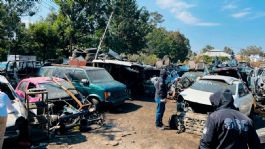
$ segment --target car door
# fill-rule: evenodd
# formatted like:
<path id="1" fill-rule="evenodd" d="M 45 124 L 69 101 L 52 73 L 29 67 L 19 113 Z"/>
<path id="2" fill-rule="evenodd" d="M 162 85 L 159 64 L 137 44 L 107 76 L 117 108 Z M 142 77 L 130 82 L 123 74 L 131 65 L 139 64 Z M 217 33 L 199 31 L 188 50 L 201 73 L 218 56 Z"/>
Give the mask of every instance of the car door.
<path id="1" fill-rule="evenodd" d="M 27 81 L 21 81 L 16 88 L 15 93 L 16 91 L 17 95 L 23 99 L 25 99 L 25 93 L 28 87 L 29 82 Z"/>
<path id="2" fill-rule="evenodd" d="M 34 95 L 28 95 L 28 97 L 27 97 L 30 103 L 31 102 L 36 102 L 40 100 L 40 95 L 38 94 Z M 37 86 L 39 85 L 31 82 L 30 82 L 29 83 L 27 89 L 27 90 L 35 88 L 39 87 Z"/>
<path id="3" fill-rule="evenodd" d="M 72 80 L 72 82 L 78 91 L 80 91 L 84 96 L 88 96 L 91 90 L 91 87 L 83 84 L 82 81 L 82 79 L 88 79 L 88 78 L 84 70 L 80 69 L 75 69 L 73 74 L 71 78 Z"/>
<path id="4" fill-rule="evenodd" d="M 237 99 L 238 101 L 237 102 L 239 106 L 239 110 L 243 113 L 248 115 L 248 113 L 249 115 L 253 104 L 254 99 L 252 95 L 245 85 L 243 83 L 239 83 L 238 86 L 238 99 Z"/>

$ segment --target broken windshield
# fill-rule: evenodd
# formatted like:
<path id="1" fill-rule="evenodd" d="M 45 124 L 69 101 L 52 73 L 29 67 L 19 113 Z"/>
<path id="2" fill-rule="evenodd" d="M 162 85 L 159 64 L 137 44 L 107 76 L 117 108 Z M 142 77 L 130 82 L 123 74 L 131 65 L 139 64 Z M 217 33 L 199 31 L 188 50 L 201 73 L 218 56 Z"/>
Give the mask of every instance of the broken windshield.
<path id="1" fill-rule="evenodd" d="M 110 74 L 104 69 L 99 69 L 101 70 L 87 70 L 87 74 L 89 78 L 92 83 L 108 82 L 109 82 L 114 80 Z"/>
<path id="2" fill-rule="evenodd" d="M 196 81 L 191 87 L 191 89 L 199 90 L 202 91 L 215 93 L 215 92 L 227 89 L 231 90 L 231 93 L 232 91 L 233 95 L 235 95 L 236 89 L 236 85 L 234 84 L 230 85 L 226 83 L 218 81 L 212 80 L 198 80 L 200 81 Z"/>
<path id="3" fill-rule="evenodd" d="M 59 85 L 54 82 L 47 82 L 39 84 L 41 88 L 45 88 L 48 92 L 49 93 L 48 96 L 49 99 L 59 99 L 69 97 L 69 96 Z M 71 87 L 69 83 L 65 81 L 59 81 L 59 83 L 63 86 L 68 89 L 72 88 Z M 77 94 L 77 91 L 73 90 L 70 91 L 74 94 Z"/>

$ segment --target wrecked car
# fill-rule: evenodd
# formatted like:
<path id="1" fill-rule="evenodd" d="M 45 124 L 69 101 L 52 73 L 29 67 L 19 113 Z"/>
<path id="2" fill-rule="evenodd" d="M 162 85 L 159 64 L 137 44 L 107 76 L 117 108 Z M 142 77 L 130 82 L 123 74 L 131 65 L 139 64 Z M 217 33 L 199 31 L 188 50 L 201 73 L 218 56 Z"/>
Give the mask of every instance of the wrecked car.
<path id="1" fill-rule="evenodd" d="M 49 122 L 50 130 L 59 130 L 62 134 L 67 130 L 72 128 L 80 124 L 83 118 L 87 123 L 94 123 L 101 124 L 103 119 L 102 115 L 96 112 L 91 103 L 74 89 L 72 85 L 64 79 L 52 77 L 34 77 L 30 78 L 21 80 L 16 89 L 16 92 L 23 98 L 25 98 L 28 103 L 30 112 L 29 113 L 29 119 L 30 124 L 42 124 L 43 119 Z M 44 112 L 39 112 L 41 107 L 47 105 L 48 110 L 44 110 Z M 47 94 L 41 94 L 41 92 L 47 92 Z"/>
<path id="2" fill-rule="evenodd" d="M 234 103 L 235 107 L 239 109 L 239 111 L 249 116 L 251 115 L 256 105 L 255 103 L 255 99 L 242 80 L 227 76 L 213 75 L 209 75 L 203 77 L 195 82 L 193 85 L 186 89 L 181 92 L 177 98 L 185 100 L 182 101 L 184 108 L 184 119 L 186 132 L 201 135 L 209 112 L 213 112 L 213 108 L 210 102 L 209 97 L 214 93 L 221 90 L 229 89 L 233 93 Z M 170 120 L 171 127 L 176 126 L 179 119 L 179 114 L 177 112 L 176 117 L 173 113 Z M 177 117 L 178 118 L 173 120 L 174 124 L 173 126 L 172 122 L 172 118 Z"/>
<path id="3" fill-rule="evenodd" d="M 201 78 L 201 79 L 197 81 L 190 87 L 186 89 L 182 92 L 180 94 L 189 105 L 191 109 L 195 112 L 212 112 L 207 110 L 209 109 L 210 110 L 212 106 L 209 99 L 210 95 L 220 90 L 228 89 L 232 91 L 234 99 L 234 104 L 236 108 L 237 108 L 243 113 L 247 115 L 250 115 L 255 105 L 254 102 L 254 98 L 251 93 L 246 86 L 241 80 L 232 77 L 213 75 L 208 75 L 210 76 L 205 76 Z M 205 107 L 206 108 L 201 108 L 201 107 Z M 208 111 L 203 111 L 206 110 Z"/>
<path id="4" fill-rule="evenodd" d="M 155 76 L 159 76 L 159 74 L 160 70 L 148 65 L 144 65 L 137 63 L 127 61 L 115 60 L 109 60 L 105 59 L 107 60 L 93 60 L 93 62 L 94 66 L 99 67 L 105 68 L 114 78 L 114 79 L 119 81 L 125 84 L 129 90 L 132 95 L 144 95 L 142 94 L 150 95 L 154 95 L 154 88 L 149 80 L 153 77 Z"/>
<path id="5" fill-rule="evenodd" d="M 265 69 L 263 68 L 257 68 L 252 71 L 251 71 L 249 76 L 248 77 L 248 83 L 250 88 L 252 92 L 256 97 L 257 101 L 263 101 L 265 97 Z"/>
<path id="6" fill-rule="evenodd" d="M 4 138 L 6 139 L 10 139 L 18 136 L 19 135 L 18 132 L 20 131 L 16 131 L 20 128 L 16 125 L 19 122 L 17 121 L 22 121 L 27 120 L 27 113 L 24 102 L 15 92 L 15 91 L 11 85 L 8 81 L 4 76 L 0 75 L 0 83 L 1 81 L 0 89 L 7 94 L 11 101 L 13 105 L 17 112 L 9 111 L 8 112 L 8 117 L 6 126 L 6 130 Z"/>
<path id="7" fill-rule="evenodd" d="M 45 66 L 47 67 L 42 67 L 39 74 L 41 76 L 65 78 L 66 77 L 70 79 L 78 91 L 80 92 L 90 100 L 95 106 L 99 108 L 102 105 L 106 105 L 117 106 L 121 104 L 130 97 L 128 93 L 125 85 L 113 79 L 111 75 L 103 68 L 91 67 L 83 66 L 79 67 L 67 66 Z M 87 85 L 87 82 L 89 82 L 89 85 Z"/>
<path id="8" fill-rule="evenodd" d="M 25 92 L 28 90 L 36 88 L 45 88 L 49 93 L 48 100 L 55 100 L 59 99 L 60 100 L 71 100 L 71 97 L 50 78 L 48 77 L 33 77 L 25 79 L 24 79 L 19 82 L 17 86 L 15 91 L 21 98 L 25 99 Z M 30 96 L 26 98 L 30 101 L 28 102 L 35 102 L 40 100 L 40 95 L 36 96 Z M 57 78 L 53 78 L 55 79 L 62 84 L 67 88 L 71 88 L 71 87 L 68 83 L 68 82 L 62 79 Z M 74 89 L 73 94 L 77 96 L 78 96 L 77 90 L 76 92 Z"/>

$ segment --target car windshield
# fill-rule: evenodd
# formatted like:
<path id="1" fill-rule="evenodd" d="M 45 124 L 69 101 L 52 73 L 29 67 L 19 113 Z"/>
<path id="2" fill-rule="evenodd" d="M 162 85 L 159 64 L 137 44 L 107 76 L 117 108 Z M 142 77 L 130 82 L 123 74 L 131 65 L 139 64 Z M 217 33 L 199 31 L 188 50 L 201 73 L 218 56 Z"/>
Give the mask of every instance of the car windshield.
<path id="1" fill-rule="evenodd" d="M 93 83 L 108 82 L 112 81 L 114 80 L 110 74 L 104 69 L 100 69 L 98 70 L 87 70 L 87 74 L 89 77 L 91 82 Z"/>
<path id="2" fill-rule="evenodd" d="M 44 88 L 48 91 L 49 95 L 48 93 L 48 99 L 55 99 L 66 98 L 70 96 L 70 95 L 67 94 L 66 91 L 63 90 L 59 85 L 54 82 L 44 82 L 46 83 L 42 83 L 38 85 L 42 88 Z M 58 81 L 61 85 L 68 89 L 72 88 L 70 84 L 67 81 L 63 80 L 64 81 Z M 70 91 L 74 94 L 77 94 L 77 91 L 76 90 L 72 90 Z"/>
<path id="3" fill-rule="evenodd" d="M 199 77 L 203 76 L 203 72 L 186 72 L 188 73 L 184 73 L 183 76 L 193 80 L 194 81 Z"/>
<path id="4" fill-rule="evenodd" d="M 190 88 L 192 89 L 208 92 L 212 92 L 212 93 L 222 90 L 227 89 L 231 90 L 231 93 L 232 91 L 233 95 L 235 95 L 236 89 L 236 85 L 234 84 L 230 85 L 224 82 L 212 80 L 198 80 L 200 81 L 196 81 Z"/>
<path id="5" fill-rule="evenodd" d="M 219 70 L 215 71 L 214 75 L 215 74 L 224 76 L 228 76 L 233 77 L 239 79 L 241 78 L 240 75 L 239 75 L 237 70 L 231 69 L 227 69 L 229 70 Z"/>

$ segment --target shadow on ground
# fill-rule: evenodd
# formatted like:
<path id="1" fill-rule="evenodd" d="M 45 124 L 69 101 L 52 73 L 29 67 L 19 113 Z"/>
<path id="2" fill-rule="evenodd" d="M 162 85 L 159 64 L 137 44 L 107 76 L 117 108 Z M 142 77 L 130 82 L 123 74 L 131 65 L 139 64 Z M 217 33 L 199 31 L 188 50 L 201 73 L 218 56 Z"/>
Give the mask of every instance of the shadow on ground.
<path id="1" fill-rule="evenodd" d="M 144 95 L 142 96 L 136 96 L 132 97 L 133 100 L 140 101 L 151 102 L 155 102 L 154 97 Z"/>
<path id="2" fill-rule="evenodd" d="M 131 102 L 125 102 L 125 103 L 117 107 L 112 108 L 107 112 L 114 114 L 123 114 L 133 112 L 141 108 L 142 106 L 136 104 Z"/>

